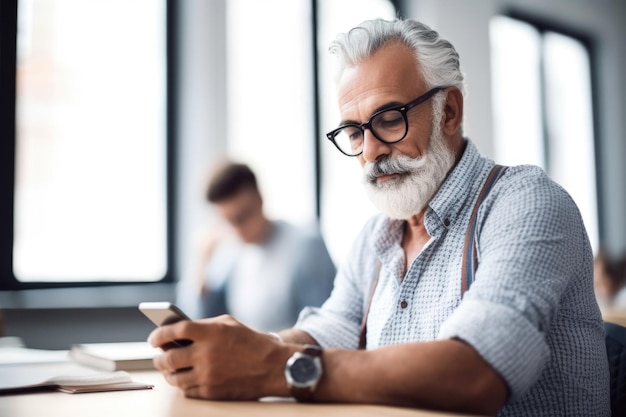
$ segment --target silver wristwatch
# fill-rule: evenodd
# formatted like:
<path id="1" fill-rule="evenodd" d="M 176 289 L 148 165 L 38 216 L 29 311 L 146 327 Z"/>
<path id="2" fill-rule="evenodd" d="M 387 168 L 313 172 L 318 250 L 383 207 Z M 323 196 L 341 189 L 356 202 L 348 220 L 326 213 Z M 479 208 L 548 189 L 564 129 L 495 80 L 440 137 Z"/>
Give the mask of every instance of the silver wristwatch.
<path id="1" fill-rule="evenodd" d="M 315 345 L 305 345 L 304 351 L 293 354 L 288 360 L 285 369 L 285 376 L 288 385 L 294 398 L 300 401 L 307 402 L 311 400 L 313 393 L 323 374 L 322 361 L 321 362 L 322 348 Z"/>

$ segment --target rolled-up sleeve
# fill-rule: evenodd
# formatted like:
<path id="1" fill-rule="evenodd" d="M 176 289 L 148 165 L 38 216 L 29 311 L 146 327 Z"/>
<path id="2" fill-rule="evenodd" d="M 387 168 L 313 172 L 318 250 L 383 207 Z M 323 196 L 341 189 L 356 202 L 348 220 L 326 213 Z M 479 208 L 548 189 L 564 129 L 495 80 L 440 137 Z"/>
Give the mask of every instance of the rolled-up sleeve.
<path id="1" fill-rule="evenodd" d="M 549 358 L 550 352 L 544 336 L 536 327 L 517 311 L 502 305 L 474 300 L 465 300 L 442 326 L 439 335 L 439 339 L 458 338 L 470 344 L 482 357 L 486 359 L 507 382 L 513 400 L 525 392 L 536 382 Z"/>
<path id="2" fill-rule="evenodd" d="M 592 320 L 594 311 L 590 275 L 588 270 L 590 263 L 590 251 L 578 210 L 565 191 L 534 170 L 515 171 L 520 178 L 484 207 L 478 242 L 479 265 L 475 275 L 475 281 L 457 308 L 441 326 L 438 338 L 458 338 L 468 343 L 507 381 L 513 401 L 523 395 L 539 380 L 551 359 L 551 346 L 556 342 L 548 337 L 570 337 L 560 329 L 568 326 L 585 326 L 584 322 Z M 550 367 L 558 367 L 558 359 Z M 556 327 L 560 328 L 557 332 L 550 332 Z M 561 372 L 551 368 L 548 372 Z M 557 354 L 567 355 L 565 351 Z M 574 334 L 576 327 L 571 327 Z"/>
<path id="3" fill-rule="evenodd" d="M 352 321 L 346 319 L 341 315 L 326 311 L 321 308 L 309 307 L 305 307 L 300 314 L 297 322 L 294 328 L 304 331 L 319 343 L 319 345 L 325 348 L 336 348 L 353 349 L 357 348 L 360 327 Z"/>

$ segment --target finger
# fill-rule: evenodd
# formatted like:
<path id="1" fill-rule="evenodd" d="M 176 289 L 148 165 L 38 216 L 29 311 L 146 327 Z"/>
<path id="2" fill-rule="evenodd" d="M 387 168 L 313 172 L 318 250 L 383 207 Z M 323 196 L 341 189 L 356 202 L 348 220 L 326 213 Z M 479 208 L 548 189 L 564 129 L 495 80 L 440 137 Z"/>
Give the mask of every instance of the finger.
<path id="1" fill-rule="evenodd" d="M 201 395 L 200 388 L 200 386 L 193 386 L 184 390 L 185 397 L 189 398 L 202 399 L 209 399 L 208 397 Z"/>
<path id="2" fill-rule="evenodd" d="M 220 395 L 214 392 L 211 388 L 206 385 L 195 385 L 197 386 L 192 386 L 184 390 L 184 393 L 187 398 L 204 399 L 210 400 L 223 399 Z"/>
<path id="3" fill-rule="evenodd" d="M 188 368 L 192 368 L 192 356 L 187 348 L 175 348 L 154 357 L 153 362 L 154 366 L 159 370 L 165 373 L 174 373 Z"/>
<path id="4" fill-rule="evenodd" d="M 218 332 L 225 327 L 230 327 L 238 323 L 230 315 L 223 315 L 222 316 L 207 318 L 199 320 L 184 320 L 170 324 L 161 326 L 150 334 L 148 341 L 155 346 L 159 343 L 163 344 L 173 340 L 188 340 L 209 339 Z"/>
<path id="5" fill-rule="evenodd" d="M 188 368 L 188 369 L 166 374 L 165 377 L 168 383 L 181 389 L 186 390 L 199 385 L 198 374 L 193 368 Z"/>
<path id="6" fill-rule="evenodd" d="M 193 322 L 188 320 L 184 320 L 179 322 L 162 326 L 160 326 L 151 332 L 148 338 L 148 342 L 155 347 L 161 347 L 174 340 L 182 339 L 193 340 L 188 334 L 192 326 L 193 328 Z"/>

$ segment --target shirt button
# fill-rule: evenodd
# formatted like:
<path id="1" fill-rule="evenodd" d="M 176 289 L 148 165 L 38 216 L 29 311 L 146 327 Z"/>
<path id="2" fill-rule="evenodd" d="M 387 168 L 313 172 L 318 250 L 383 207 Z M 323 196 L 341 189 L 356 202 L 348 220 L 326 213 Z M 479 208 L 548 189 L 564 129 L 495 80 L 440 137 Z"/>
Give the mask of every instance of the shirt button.
<path id="1" fill-rule="evenodd" d="M 450 226 L 450 221 L 447 217 L 444 221 L 444 225 L 447 227 Z"/>
<path id="2" fill-rule="evenodd" d="M 405 300 L 402 300 L 400 304 L 401 308 L 403 309 L 407 308 L 408 304 L 409 303 Z"/>

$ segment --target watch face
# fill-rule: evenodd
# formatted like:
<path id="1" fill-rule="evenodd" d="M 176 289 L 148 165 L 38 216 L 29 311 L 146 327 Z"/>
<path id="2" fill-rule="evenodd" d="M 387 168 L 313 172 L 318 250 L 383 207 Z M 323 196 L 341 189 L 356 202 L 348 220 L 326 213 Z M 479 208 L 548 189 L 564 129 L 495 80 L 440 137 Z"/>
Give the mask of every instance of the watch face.
<path id="1" fill-rule="evenodd" d="M 295 383 L 305 383 L 315 379 L 318 373 L 318 369 L 312 359 L 306 357 L 302 357 L 295 360 L 290 367 L 290 373 L 292 378 Z"/>

